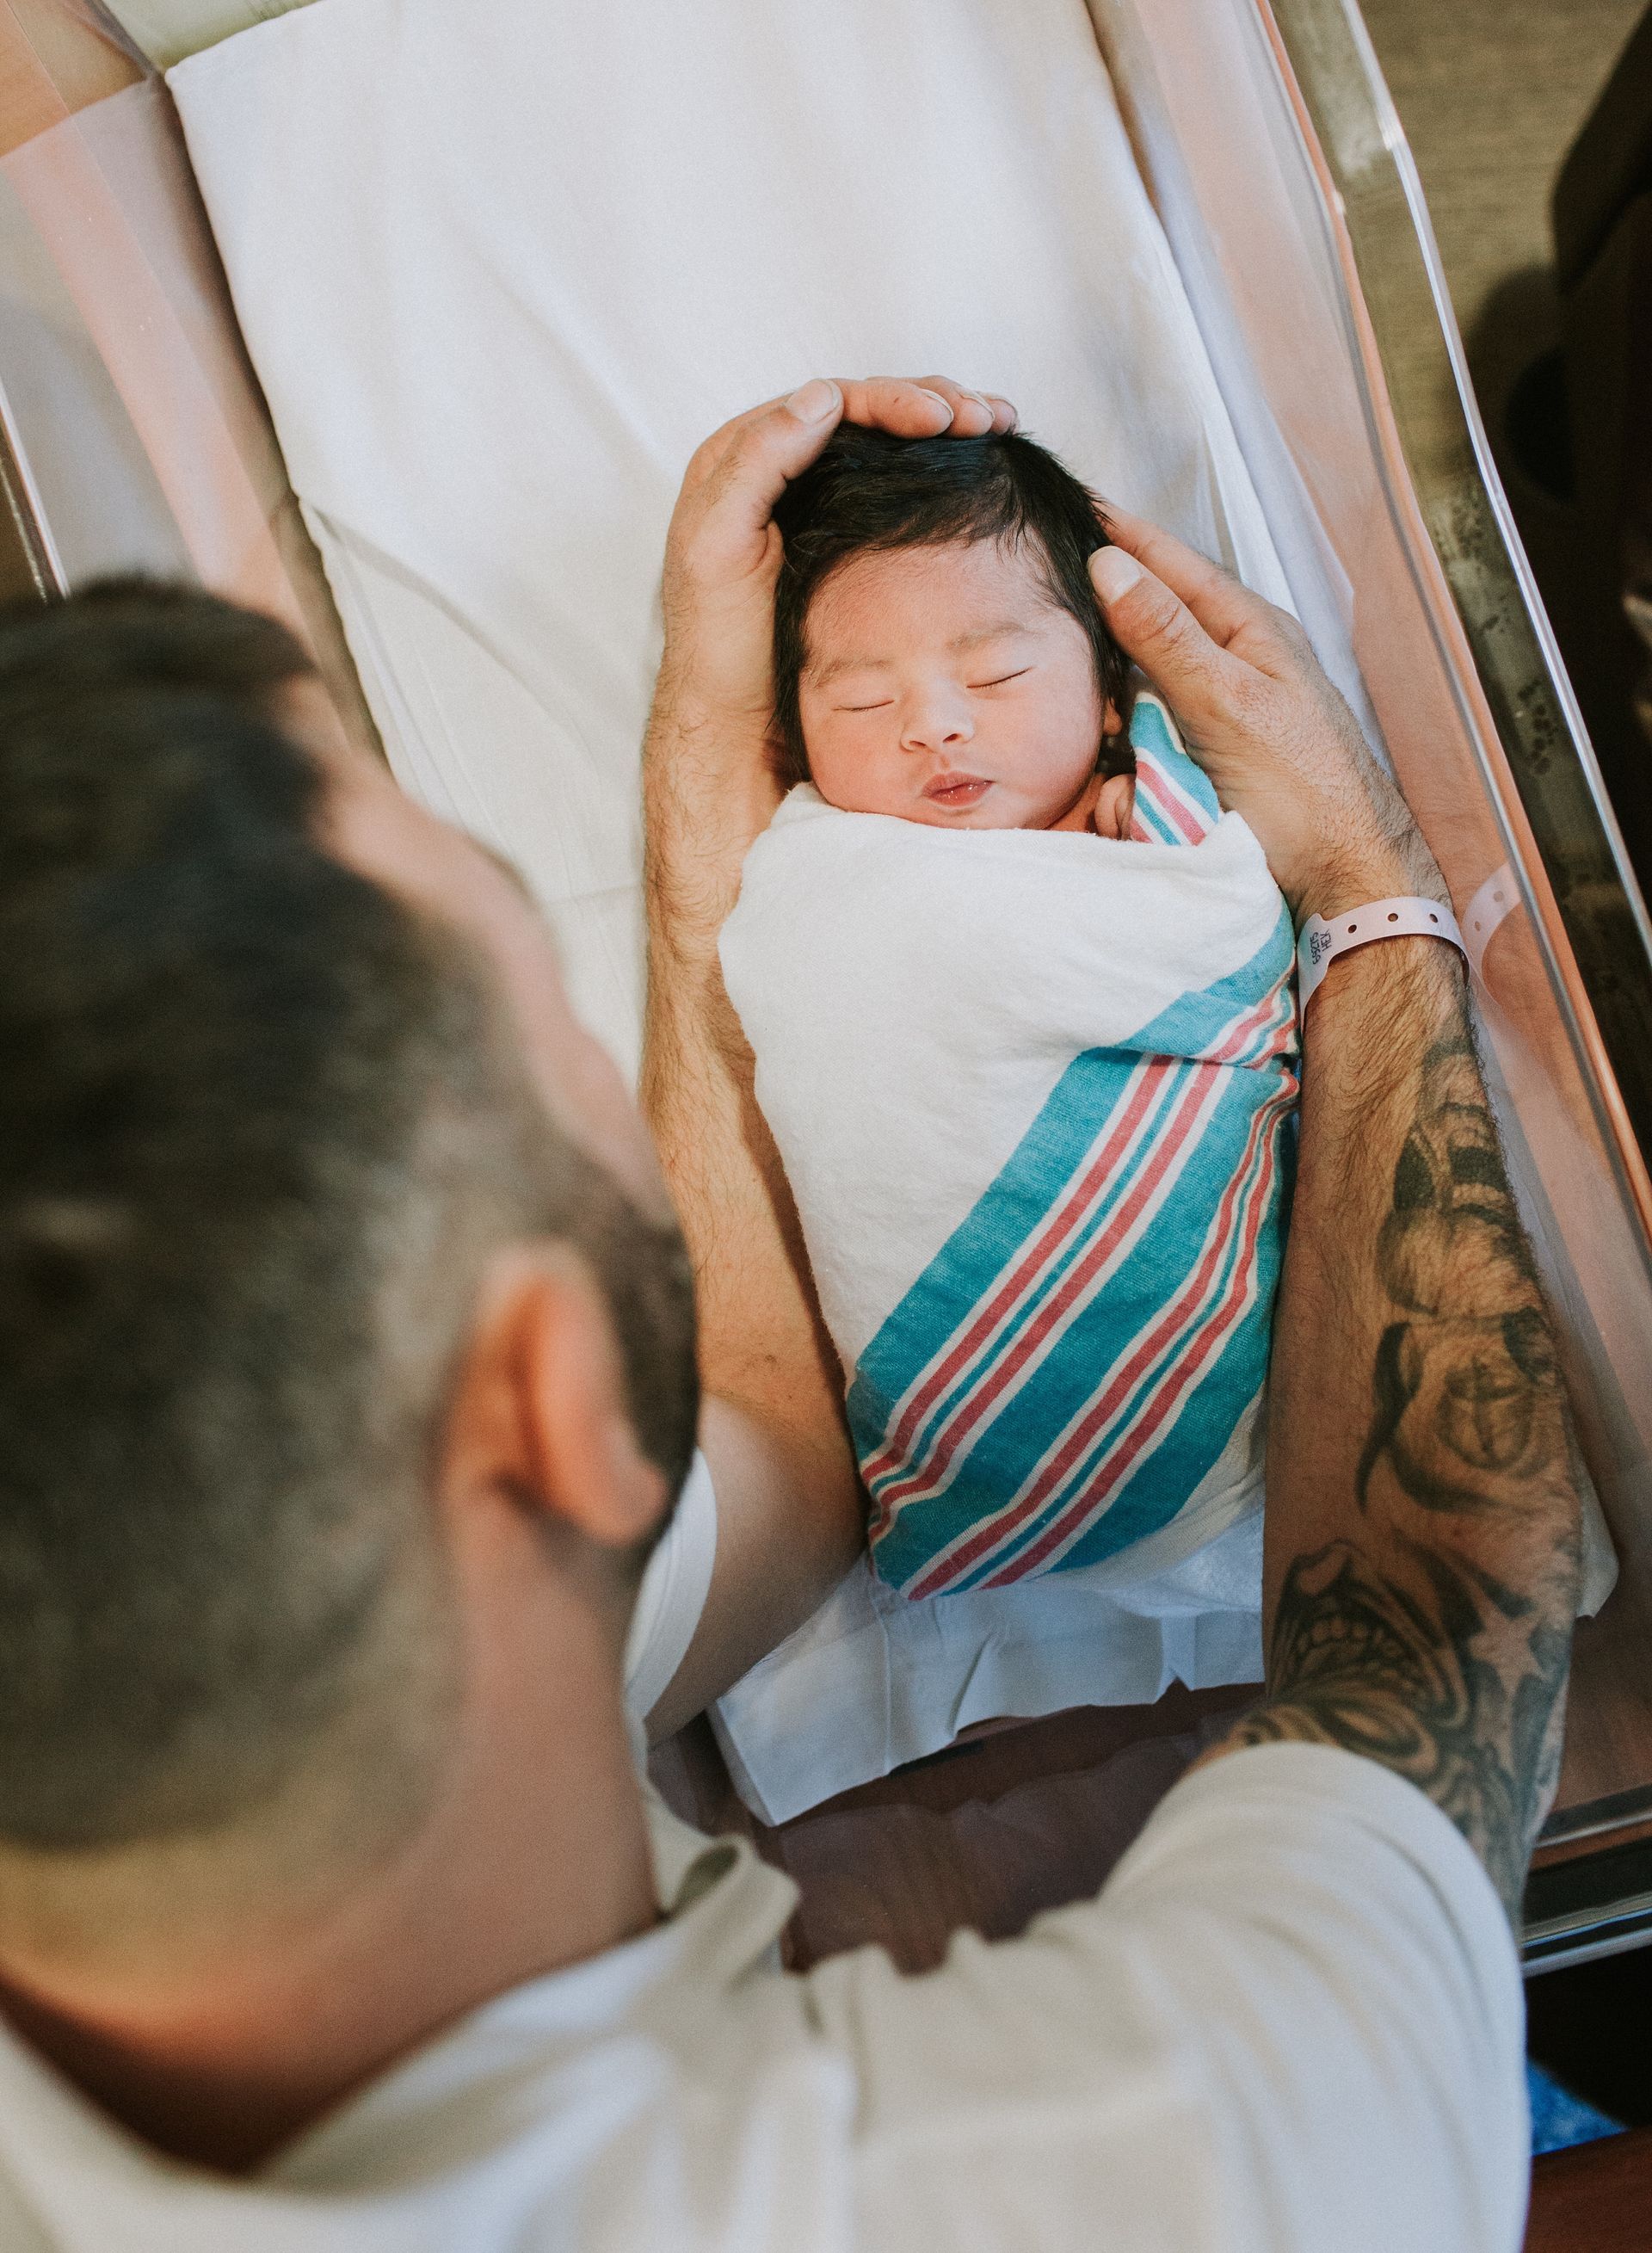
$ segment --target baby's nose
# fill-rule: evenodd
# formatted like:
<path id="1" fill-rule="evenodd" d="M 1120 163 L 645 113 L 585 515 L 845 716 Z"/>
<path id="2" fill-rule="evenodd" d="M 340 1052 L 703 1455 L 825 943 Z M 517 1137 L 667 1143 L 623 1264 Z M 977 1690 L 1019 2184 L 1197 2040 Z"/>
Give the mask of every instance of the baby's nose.
<path id="1" fill-rule="evenodd" d="M 974 734 L 973 720 L 966 700 L 938 694 L 913 700 L 903 715 L 902 747 L 917 751 L 932 751 L 969 742 Z"/>

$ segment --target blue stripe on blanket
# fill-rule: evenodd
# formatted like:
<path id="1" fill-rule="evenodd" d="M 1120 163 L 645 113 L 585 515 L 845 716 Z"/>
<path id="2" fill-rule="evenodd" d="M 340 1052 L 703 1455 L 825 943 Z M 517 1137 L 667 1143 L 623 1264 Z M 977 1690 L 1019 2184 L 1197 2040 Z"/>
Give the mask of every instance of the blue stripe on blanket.
<path id="1" fill-rule="evenodd" d="M 1150 841 L 1189 842 L 1187 822 L 1176 823 L 1174 812 L 1179 801 L 1189 801 L 1195 827 L 1202 831 L 1214 827 L 1221 816 L 1219 804 L 1209 779 L 1184 749 L 1168 712 L 1157 697 L 1145 691 L 1139 694 L 1133 708 L 1129 733 L 1140 763 L 1136 813 L 1137 834 Z"/>
<path id="2" fill-rule="evenodd" d="M 849 1419 L 873 1505 L 874 1561 L 885 1580 L 915 1596 L 1098 1562 L 1168 1524 L 1213 1468 L 1263 1385 L 1282 1241 L 1295 1082 L 1291 925 L 1283 908 L 1272 936 L 1249 964 L 1205 992 L 1182 997 L 1126 1043 L 1076 1057 L 997 1179 L 861 1355 L 848 1396 Z M 1182 842 L 1218 818 L 1210 789 L 1150 701 L 1132 728 L 1144 759 L 1137 797 Z"/>

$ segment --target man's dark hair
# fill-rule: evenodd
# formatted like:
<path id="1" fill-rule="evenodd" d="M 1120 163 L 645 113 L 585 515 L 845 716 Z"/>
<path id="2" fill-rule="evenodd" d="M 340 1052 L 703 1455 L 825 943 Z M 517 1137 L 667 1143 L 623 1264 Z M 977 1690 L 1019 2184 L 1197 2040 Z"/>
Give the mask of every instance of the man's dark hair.
<path id="1" fill-rule="evenodd" d="M 1024 547 L 1041 571 L 1049 599 L 1081 625 L 1091 645 L 1098 694 L 1129 720 L 1129 663 L 1107 631 L 1086 570 L 1089 555 L 1109 541 L 1096 498 L 1049 451 L 1022 434 L 909 440 L 846 422 L 839 427 L 815 463 L 789 485 L 774 512 L 784 544 L 775 609 L 774 653 L 775 698 L 783 778 L 790 785 L 807 778 L 809 771 L 799 709 L 799 680 L 808 656 L 806 629 L 810 605 L 833 572 L 855 555 L 979 541 Z M 1097 746 L 1107 772 L 1133 770 L 1127 731 Z"/>
<path id="2" fill-rule="evenodd" d="M 687 1257 L 557 1130 L 528 1089 L 490 971 L 458 933 L 330 855 L 321 840 L 324 771 L 281 722 L 278 695 L 310 666 L 284 628 L 198 592 L 122 582 L 0 618 L 0 1841 L 46 1852 L 103 1847 L 213 1829 L 255 1813 L 338 1734 L 378 1726 L 434 1680 L 408 1588 L 443 1593 L 430 1485 L 435 1447 L 484 1261 L 501 1243 L 537 1233 L 564 1235 L 587 1252 L 614 1308 L 641 1442 L 674 1481 L 687 1465 L 695 1414 Z"/>

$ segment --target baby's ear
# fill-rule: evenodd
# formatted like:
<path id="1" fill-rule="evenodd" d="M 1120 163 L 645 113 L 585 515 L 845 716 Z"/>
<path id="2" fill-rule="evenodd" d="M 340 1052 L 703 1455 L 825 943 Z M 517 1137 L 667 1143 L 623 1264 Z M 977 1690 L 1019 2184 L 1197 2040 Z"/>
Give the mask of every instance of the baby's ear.
<path id="1" fill-rule="evenodd" d="M 1117 706 L 1112 701 L 1109 700 L 1106 704 L 1102 724 L 1102 735 L 1106 737 L 1115 736 L 1123 732 L 1126 725 L 1125 721 Z"/>
<path id="2" fill-rule="evenodd" d="M 1095 834 L 1124 841 L 1129 839 L 1133 818 L 1135 778 L 1133 773 L 1121 773 L 1110 776 L 1102 785 L 1092 812 L 1091 823 Z"/>

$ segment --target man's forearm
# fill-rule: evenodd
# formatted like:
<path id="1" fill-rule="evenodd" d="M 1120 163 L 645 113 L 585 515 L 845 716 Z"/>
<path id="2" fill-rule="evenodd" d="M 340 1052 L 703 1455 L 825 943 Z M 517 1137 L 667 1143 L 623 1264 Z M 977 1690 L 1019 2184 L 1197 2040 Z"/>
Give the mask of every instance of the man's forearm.
<path id="1" fill-rule="evenodd" d="M 718 1560 L 701 1632 L 655 1722 L 672 1726 L 718 1693 L 805 1618 L 847 1569 L 863 1545 L 863 1505 L 844 1421 L 838 1366 L 818 1316 L 791 1199 L 753 1092 L 751 1057 L 722 986 L 715 938 L 736 896 L 742 852 L 768 816 L 764 805 L 729 790 L 683 793 L 698 750 L 663 687 L 645 760 L 650 966 L 641 1097 L 695 1267 L 701 1373 L 708 1399 L 701 1433 L 718 1498 Z"/>
<path id="2" fill-rule="evenodd" d="M 1453 954 L 1432 941 L 1393 941 L 1343 959 L 1315 1001 L 1305 1026 L 1300 1167 L 1273 1340 L 1267 1487 L 1269 1702 L 1242 1726 L 1240 1741 L 1298 1739 L 1344 1745 L 1406 1775 L 1437 1801 L 1481 1854 L 1514 1915 L 1532 1841 L 1552 1794 L 1576 1590 L 1579 1502 L 1572 1445 L 1550 1323 L 1513 1203 L 1472 1041 L 1462 974 Z"/>
<path id="3" fill-rule="evenodd" d="M 826 1399 L 838 1416 L 830 1357 L 806 1282 L 802 1242 L 777 1154 L 754 1098 L 752 1058 L 722 983 L 716 938 L 737 896 L 742 854 L 767 819 L 763 800 L 730 806 L 727 789 L 685 794 L 681 781 L 695 758 L 691 729 L 662 686 L 645 755 L 645 886 L 649 953 L 641 1098 L 696 1268 L 701 1374 L 708 1392 L 774 1402 L 809 1418 Z M 721 828 L 710 831 L 707 808 L 715 806 Z"/>

